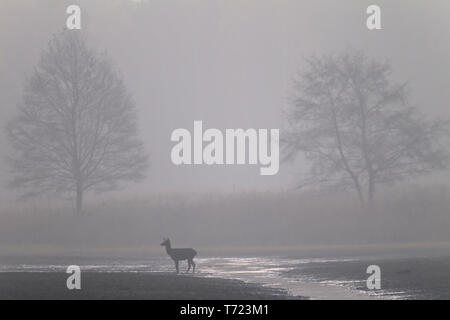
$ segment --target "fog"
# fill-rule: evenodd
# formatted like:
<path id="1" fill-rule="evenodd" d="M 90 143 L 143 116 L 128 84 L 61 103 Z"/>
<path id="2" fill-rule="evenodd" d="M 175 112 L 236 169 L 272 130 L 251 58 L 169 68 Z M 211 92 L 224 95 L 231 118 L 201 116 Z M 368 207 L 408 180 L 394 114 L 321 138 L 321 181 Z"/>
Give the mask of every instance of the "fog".
<path id="1" fill-rule="evenodd" d="M 409 83 L 409 99 L 426 115 L 449 118 L 450 50 L 450 4 L 447 0 L 423 1 L 376 1 L 382 9 L 382 30 L 370 31 L 366 28 L 366 9 L 373 1 L 348 0 L 342 1 L 247 0 L 243 1 L 208 0 L 183 1 L 179 0 L 115 1 L 1 0 L 0 7 L 0 155 L 2 160 L 11 152 L 4 131 L 7 123 L 17 112 L 26 79 L 31 76 L 41 54 L 54 34 L 64 29 L 68 4 L 79 4 L 81 8 L 82 30 L 90 47 L 106 52 L 120 71 L 138 109 L 139 133 L 151 158 L 146 180 L 124 184 L 120 190 L 98 194 L 86 193 L 86 217 L 73 217 L 73 198 L 51 195 L 21 201 L 17 192 L 6 187 L 11 175 L 6 161 L 0 161 L 0 254 L 98 252 L 112 255 L 127 252 L 158 252 L 161 237 L 170 236 L 175 244 L 190 244 L 205 248 L 204 252 L 213 253 L 216 247 L 246 248 L 250 253 L 257 248 L 301 248 L 309 246 L 352 246 L 376 244 L 450 243 L 449 171 L 406 181 L 394 187 L 381 185 L 373 212 L 362 210 L 351 191 L 321 194 L 295 190 L 296 174 L 309 165 L 300 155 L 293 163 L 281 162 L 278 175 L 261 176 L 257 165 L 220 166 L 190 165 L 175 166 L 170 160 L 172 131 L 180 127 L 192 130 L 194 120 L 202 120 L 205 128 L 279 128 L 282 133 L 286 120 L 284 116 L 292 89 L 292 79 L 303 66 L 305 57 L 353 49 L 362 50 L 369 56 L 388 60 L 393 67 L 393 80 Z"/>

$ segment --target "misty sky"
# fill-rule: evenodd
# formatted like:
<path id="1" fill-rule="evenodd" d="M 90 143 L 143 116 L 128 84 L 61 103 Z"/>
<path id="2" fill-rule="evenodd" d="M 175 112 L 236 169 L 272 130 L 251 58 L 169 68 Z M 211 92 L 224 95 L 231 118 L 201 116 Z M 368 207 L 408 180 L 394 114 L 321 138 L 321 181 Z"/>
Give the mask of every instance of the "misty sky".
<path id="1" fill-rule="evenodd" d="M 106 50 L 121 71 L 139 109 L 140 130 L 152 163 L 147 180 L 136 186 L 130 187 L 129 191 L 150 192 L 224 191 L 261 189 L 281 190 L 293 187 L 293 174 L 301 168 L 282 163 L 278 176 L 259 176 L 259 166 L 174 166 L 170 159 L 170 133 L 180 127 L 192 130 L 193 120 L 203 120 L 205 128 L 283 128 L 282 110 L 286 107 L 292 76 L 302 67 L 302 57 L 347 49 L 363 49 L 368 55 L 389 59 L 394 69 L 394 80 L 410 82 L 411 101 L 427 114 L 450 116 L 450 60 L 450 4 L 449 0 L 419 1 L 404 0 L 390 1 L 372 1 L 350 0 L 342 1 L 248 0 L 236 1 L 214 0 L 148 0 L 141 4 L 130 1 L 117 1 L 1 0 L 0 5 L 0 125 L 0 155 L 3 159 L 7 152 L 3 128 L 14 112 L 16 104 L 20 101 L 24 80 L 32 71 L 52 34 L 64 28 L 66 16 L 65 9 L 69 4 L 80 4 L 82 11 L 82 29 L 92 46 L 100 50 Z M 382 9 L 382 31 L 368 31 L 365 25 L 367 5 L 377 3 Z M 4 182 L 8 176 L 6 167 L 0 163 L 0 179 Z M 7 201 L 8 193 L 3 192 L 0 201 Z"/>

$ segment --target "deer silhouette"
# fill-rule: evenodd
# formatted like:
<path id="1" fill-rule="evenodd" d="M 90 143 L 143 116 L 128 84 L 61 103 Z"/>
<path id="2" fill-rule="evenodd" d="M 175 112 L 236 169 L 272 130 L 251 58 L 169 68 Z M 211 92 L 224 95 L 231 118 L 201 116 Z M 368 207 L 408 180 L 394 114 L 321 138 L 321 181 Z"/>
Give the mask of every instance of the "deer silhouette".
<path id="1" fill-rule="evenodd" d="M 188 264 L 188 268 L 186 272 L 189 272 L 192 264 L 193 269 L 193 273 L 195 273 L 195 264 L 193 260 L 193 259 L 197 253 L 194 249 L 190 248 L 171 248 L 171 244 L 169 239 L 167 237 L 161 244 L 161 246 L 165 246 L 166 247 L 166 251 L 167 253 L 175 263 L 176 273 L 179 273 L 179 261 L 186 260 L 187 260 Z"/>

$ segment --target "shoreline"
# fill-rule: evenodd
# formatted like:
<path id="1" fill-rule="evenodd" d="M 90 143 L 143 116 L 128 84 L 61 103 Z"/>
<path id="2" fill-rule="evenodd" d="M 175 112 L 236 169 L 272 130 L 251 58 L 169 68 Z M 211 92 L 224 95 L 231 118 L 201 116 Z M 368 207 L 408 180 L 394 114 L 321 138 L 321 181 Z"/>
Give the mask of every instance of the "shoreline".
<path id="1" fill-rule="evenodd" d="M 59 272 L 0 272 L 0 300 L 13 300 L 17 299 L 30 300 L 84 300 L 88 299 L 97 300 L 130 300 L 134 299 L 143 300 L 260 300 L 308 299 L 307 297 L 290 295 L 285 289 L 270 287 L 257 283 L 248 283 L 241 280 L 198 276 L 160 272 L 83 272 L 81 276 L 81 290 L 67 290 L 66 282 L 70 274 Z"/>
<path id="2" fill-rule="evenodd" d="M 312 256 L 328 256 L 359 255 L 364 253 L 377 254 L 386 254 L 397 253 L 401 250 L 402 253 L 415 255 L 433 250 L 438 253 L 450 253 L 450 241 L 424 242 L 395 242 L 363 244 L 313 245 L 300 245 L 260 246 L 196 246 L 196 250 L 202 253 L 203 257 L 227 257 L 250 256 L 258 256 L 262 255 L 267 256 L 304 256 L 308 258 Z M 126 258 L 155 257 L 166 257 L 165 252 L 161 250 L 161 246 L 157 245 L 140 246 L 132 247 L 97 247 L 89 248 L 78 246 L 73 247 L 30 243 L 25 245 L 18 246 L 14 245 L 0 244 L 0 257 L 29 257 L 33 256 L 44 257 L 52 257 L 56 256 L 65 257 L 100 257 L 104 258 L 120 256 Z"/>

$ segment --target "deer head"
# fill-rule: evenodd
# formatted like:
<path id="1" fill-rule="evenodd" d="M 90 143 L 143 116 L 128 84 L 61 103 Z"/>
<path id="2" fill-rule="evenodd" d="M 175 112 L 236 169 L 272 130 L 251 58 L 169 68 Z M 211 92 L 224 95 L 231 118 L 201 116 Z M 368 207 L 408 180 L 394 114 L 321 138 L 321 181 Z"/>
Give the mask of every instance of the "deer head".
<path id="1" fill-rule="evenodd" d="M 163 238 L 163 243 L 162 241 L 161 246 L 170 246 L 170 242 L 169 238 Z"/>

